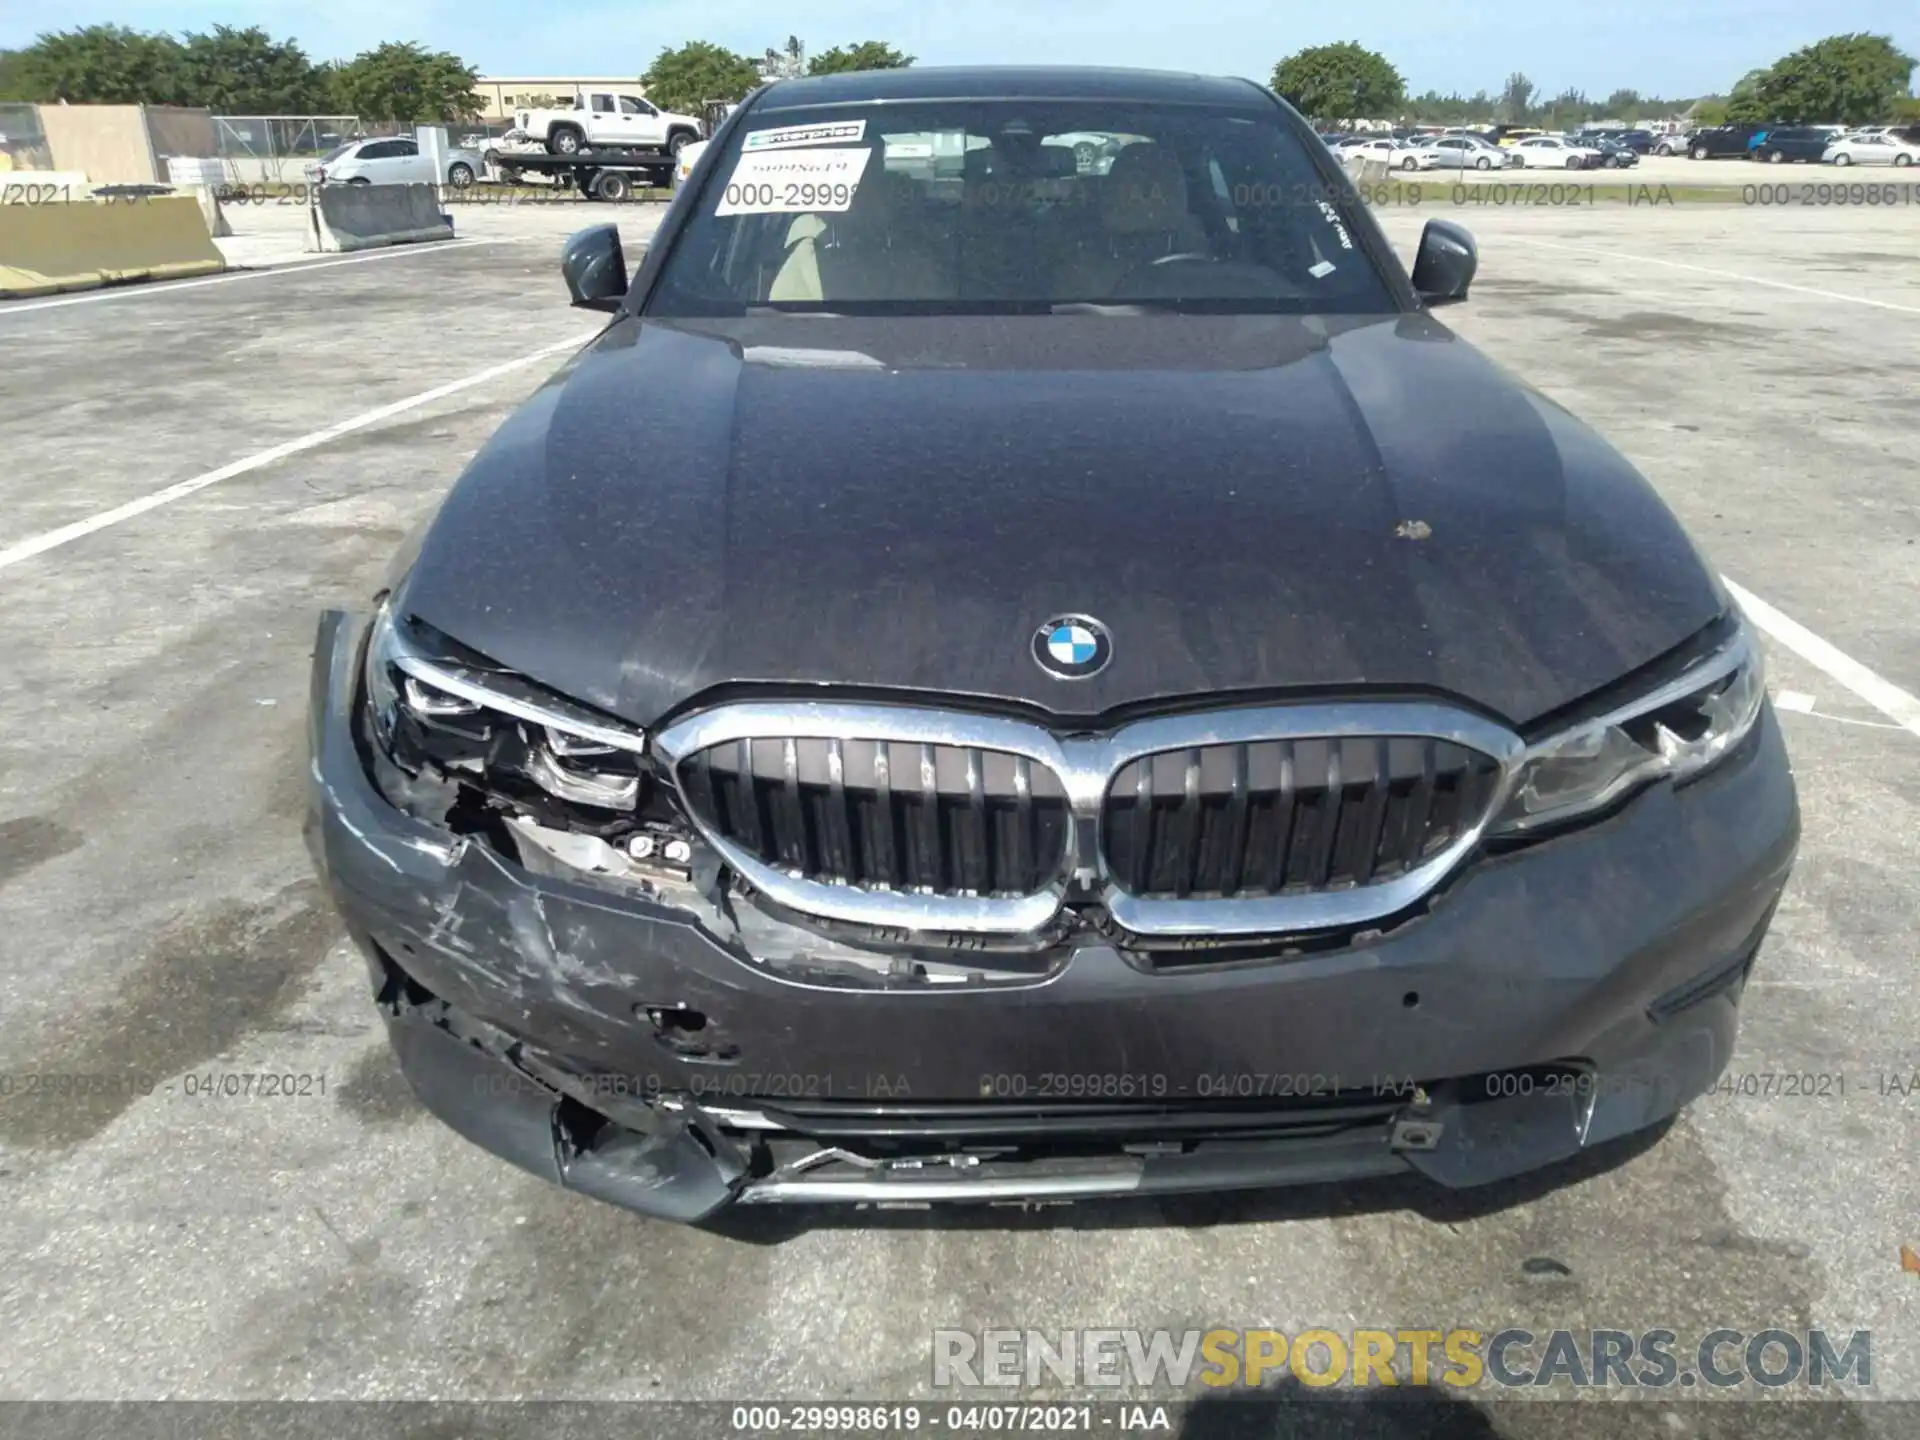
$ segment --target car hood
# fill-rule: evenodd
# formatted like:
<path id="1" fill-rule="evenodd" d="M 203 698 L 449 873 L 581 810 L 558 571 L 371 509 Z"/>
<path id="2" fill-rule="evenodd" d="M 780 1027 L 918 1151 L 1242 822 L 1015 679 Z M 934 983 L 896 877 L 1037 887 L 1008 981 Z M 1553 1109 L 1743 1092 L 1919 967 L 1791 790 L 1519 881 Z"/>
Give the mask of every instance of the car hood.
<path id="1" fill-rule="evenodd" d="M 617 323 L 541 388 L 483 447 L 416 544 L 399 607 L 500 663 L 637 724 L 651 724 L 711 688 L 732 683 L 956 694 L 1084 718 L 1202 695 L 1351 691 L 1444 693 L 1521 724 L 1611 683 L 1681 643 L 1722 613 L 1724 596 L 1669 512 L 1629 463 L 1566 412 L 1509 377 L 1429 315 L 1352 318 L 1141 316 L 807 318 Z M 1030 649 L 1037 626 L 1065 613 L 1096 616 L 1112 633 L 1112 661 L 1097 677 L 1065 682 L 1039 668 Z"/>

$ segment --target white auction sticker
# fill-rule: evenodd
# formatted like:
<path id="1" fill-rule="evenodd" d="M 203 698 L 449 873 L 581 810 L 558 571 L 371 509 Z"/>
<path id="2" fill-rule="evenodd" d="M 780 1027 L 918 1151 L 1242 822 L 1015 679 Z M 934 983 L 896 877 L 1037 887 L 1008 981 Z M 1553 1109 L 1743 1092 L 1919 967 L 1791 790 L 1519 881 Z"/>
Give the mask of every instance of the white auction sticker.
<path id="1" fill-rule="evenodd" d="M 865 137 L 866 120 L 846 122 L 793 126 L 750 132 L 744 137 L 743 151 L 750 152 L 783 148 L 793 148 L 837 143 L 860 142 Z"/>
<path id="2" fill-rule="evenodd" d="M 836 213 L 848 210 L 873 152 L 863 148 L 784 150 L 743 155 L 722 191 L 715 213 L 719 216 L 777 213 Z"/>

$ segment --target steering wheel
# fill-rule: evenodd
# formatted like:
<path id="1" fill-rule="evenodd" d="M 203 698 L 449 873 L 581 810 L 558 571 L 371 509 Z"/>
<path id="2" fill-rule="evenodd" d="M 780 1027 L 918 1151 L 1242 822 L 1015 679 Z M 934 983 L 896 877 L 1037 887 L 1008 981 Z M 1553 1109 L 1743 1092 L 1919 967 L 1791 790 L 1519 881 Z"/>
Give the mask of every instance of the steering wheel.
<path id="1" fill-rule="evenodd" d="M 1246 261 L 1197 252 L 1179 252 L 1141 263 L 1120 277 L 1110 290 L 1107 299 L 1118 303 L 1186 298 L 1186 290 L 1176 277 L 1180 266 L 1204 266 L 1209 272 L 1206 282 L 1196 287 L 1199 296 L 1218 299 L 1239 298 L 1267 299 L 1296 297 L 1301 292 L 1268 268 Z"/>
<path id="2" fill-rule="evenodd" d="M 1166 267 L 1183 264 L 1212 266 L 1220 263 L 1217 257 L 1201 252 L 1176 252 L 1139 263 L 1119 277 L 1110 290 L 1109 299 L 1125 299 L 1127 291 L 1144 289 L 1150 293 L 1145 297 L 1136 295 L 1131 298 L 1151 298 L 1166 271 Z"/>

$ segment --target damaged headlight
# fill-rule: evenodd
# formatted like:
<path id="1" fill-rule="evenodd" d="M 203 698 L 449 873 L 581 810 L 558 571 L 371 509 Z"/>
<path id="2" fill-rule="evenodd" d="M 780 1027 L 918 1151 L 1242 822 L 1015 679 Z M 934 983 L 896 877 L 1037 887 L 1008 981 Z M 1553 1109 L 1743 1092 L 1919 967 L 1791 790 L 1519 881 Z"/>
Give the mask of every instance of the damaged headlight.
<path id="1" fill-rule="evenodd" d="M 366 651 L 365 680 L 370 731 L 384 758 L 411 777 L 426 771 L 449 781 L 467 780 L 486 795 L 523 803 L 550 815 L 560 801 L 568 824 L 584 819 L 589 829 L 616 828 L 645 807 L 650 778 L 644 734 L 464 652 L 445 638 L 407 628 L 384 603 L 373 622 Z"/>
<path id="2" fill-rule="evenodd" d="M 1546 827 L 1604 808 L 1640 786 L 1658 779 L 1683 780 L 1710 768 L 1733 751 L 1752 730 L 1764 707 L 1765 687 L 1760 651 L 1743 622 L 1729 643 L 1679 677 L 1629 705 L 1531 745 L 1522 758 L 1504 806 L 1489 828 L 1491 833 L 1520 832 Z"/>

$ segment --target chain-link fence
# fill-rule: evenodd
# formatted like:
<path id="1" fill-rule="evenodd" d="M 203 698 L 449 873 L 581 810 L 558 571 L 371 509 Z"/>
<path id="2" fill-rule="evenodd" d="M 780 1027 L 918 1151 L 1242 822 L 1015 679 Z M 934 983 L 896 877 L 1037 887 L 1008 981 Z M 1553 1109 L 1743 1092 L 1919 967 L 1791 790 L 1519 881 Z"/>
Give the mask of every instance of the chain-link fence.
<path id="1" fill-rule="evenodd" d="M 220 154 L 224 157 L 281 158 L 313 159 L 365 132 L 356 117 L 349 115 L 323 116 L 253 116 L 219 115 L 213 117 Z"/>
<path id="2" fill-rule="evenodd" d="M 35 105 L 0 102 L 0 171 L 46 171 L 53 169 L 51 157 Z"/>
<path id="3" fill-rule="evenodd" d="M 399 127 L 365 127 L 355 116 L 220 116 L 213 117 L 217 151 L 234 183 L 295 182 L 303 180 L 306 166 L 339 146 L 367 134 L 391 133 Z"/>
<path id="4" fill-rule="evenodd" d="M 352 115 L 332 116 L 213 116 L 218 154 L 224 162 L 230 184 L 297 183 L 304 181 L 306 167 L 336 148 L 355 139 L 391 135 L 412 135 L 417 127 L 413 121 L 364 121 Z M 483 151 L 513 128 L 510 120 L 488 121 L 476 120 L 447 124 L 449 141 L 453 146 Z"/>
<path id="5" fill-rule="evenodd" d="M 512 118 L 496 120 L 473 120 L 454 123 L 447 126 L 450 142 L 459 147 L 484 152 L 489 146 L 501 140 L 515 129 Z"/>

